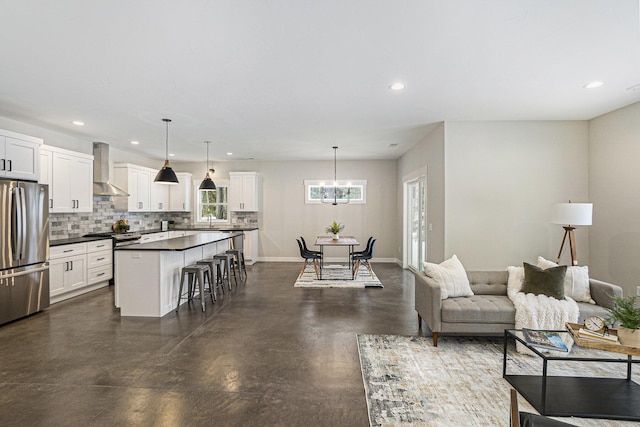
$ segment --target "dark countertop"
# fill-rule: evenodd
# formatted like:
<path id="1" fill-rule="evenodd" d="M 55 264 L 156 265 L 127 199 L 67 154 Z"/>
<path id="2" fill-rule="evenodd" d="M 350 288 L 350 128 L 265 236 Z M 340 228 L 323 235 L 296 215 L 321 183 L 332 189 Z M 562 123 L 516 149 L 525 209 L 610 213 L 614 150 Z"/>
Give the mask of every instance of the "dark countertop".
<path id="1" fill-rule="evenodd" d="M 241 233 L 233 232 L 213 232 L 211 233 L 199 233 L 191 236 L 179 237 L 159 241 L 144 243 L 128 245 L 115 248 L 116 251 L 182 251 L 207 244 L 225 240 L 241 235 Z"/>
<path id="2" fill-rule="evenodd" d="M 75 237 L 77 238 L 58 239 L 54 240 L 50 240 L 49 245 L 51 247 L 70 244 L 82 243 L 100 240 L 104 240 L 106 239 L 111 240 L 111 237 Z"/>
<path id="3" fill-rule="evenodd" d="M 196 231 L 207 231 L 211 230 L 216 231 L 251 231 L 260 229 L 256 226 L 244 225 L 235 225 L 215 225 L 211 228 L 207 226 L 178 226 L 175 230 Z"/>

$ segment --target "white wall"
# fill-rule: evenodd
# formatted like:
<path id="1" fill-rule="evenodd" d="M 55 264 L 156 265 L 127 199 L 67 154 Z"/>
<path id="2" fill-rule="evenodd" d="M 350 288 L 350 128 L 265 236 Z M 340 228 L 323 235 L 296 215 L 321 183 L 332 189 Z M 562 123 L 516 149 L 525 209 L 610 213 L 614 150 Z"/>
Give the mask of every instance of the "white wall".
<path id="1" fill-rule="evenodd" d="M 590 121 L 590 195 L 594 204 L 593 225 L 590 229 L 590 276 L 615 283 L 624 288 L 625 295 L 636 295 L 636 286 L 640 285 L 640 102 L 599 117 Z"/>
<path id="2" fill-rule="evenodd" d="M 211 163 L 216 172 L 213 177 L 214 182 L 218 179 L 228 180 L 228 171 L 258 171 L 261 179 L 261 210 L 259 216 L 259 258 L 268 260 L 287 259 L 299 259 L 299 253 L 295 239 L 302 234 L 310 245 L 318 235 L 325 235 L 324 228 L 334 220 L 346 224 L 342 235 L 354 235 L 363 245 L 371 234 L 377 238 L 374 254 L 375 259 L 397 260 L 401 238 L 397 234 L 396 190 L 397 165 L 395 160 L 338 161 L 338 179 L 367 180 L 367 204 L 328 205 L 304 204 L 304 179 L 333 181 L 333 161 L 326 161 L 246 161 Z M 203 163 L 173 163 L 175 170 L 191 172 L 198 183 L 204 176 L 206 167 Z M 327 255 L 346 259 L 346 248 L 329 251 Z"/>
<path id="3" fill-rule="evenodd" d="M 468 270 L 504 269 L 507 265 L 520 265 L 523 261 L 535 263 L 538 254 L 555 261 L 563 233 L 562 226 L 550 224 L 550 209 L 553 204 L 570 200 L 577 202 L 588 202 L 588 123 L 584 121 L 519 121 L 515 122 L 445 122 L 445 258 L 456 253 Z M 582 266 L 589 263 L 588 229 L 583 227 L 576 230 L 578 260 Z M 570 264 L 567 247 L 562 262 Z"/>

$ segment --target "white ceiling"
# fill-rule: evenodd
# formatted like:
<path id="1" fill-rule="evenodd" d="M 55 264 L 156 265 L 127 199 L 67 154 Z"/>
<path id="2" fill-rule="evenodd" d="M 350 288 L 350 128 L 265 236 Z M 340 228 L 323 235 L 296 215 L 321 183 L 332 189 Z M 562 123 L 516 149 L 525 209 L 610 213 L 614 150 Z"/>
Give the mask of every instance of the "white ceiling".
<path id="1" fill-rule="evenodd" d="M 271 160 L 333 158 L 332 145 L 339 145 L 338 158 L 394 159 L 408 150 L 442 120 L 585 120 L 640 100 L 640 92 L 627 89 L 640 83 L 640 16 L 638 0 L 385 0 L 173 0 L 48 1 L 1 0 L 0 51 L 0 115 L 92 141 L 101 141 L 155 158 L 164 158 L 165 117 L 173 119 L 169 129 L 170 151 L 177 154 L 173 161 L 204 160 L 206 140 L 212 140 L 211 160 L 223 160 L 231 150 L 236 158 Z M 399 79 L 407 84 L 405 91 L 393 92 L 387 86 Z M 604 87 L 589 90 L 582 87 L 593 80 L 605 81 Z M 69 123 L 77 119 L 87 123 L 81 128 Z"/>

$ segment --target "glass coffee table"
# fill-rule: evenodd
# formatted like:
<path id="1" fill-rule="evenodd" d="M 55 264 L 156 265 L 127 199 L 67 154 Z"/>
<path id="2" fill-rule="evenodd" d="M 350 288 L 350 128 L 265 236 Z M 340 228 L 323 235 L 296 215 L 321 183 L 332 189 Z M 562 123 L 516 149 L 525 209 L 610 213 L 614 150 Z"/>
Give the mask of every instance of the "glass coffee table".
<path id="1" fill-rule="evenodd" d="M 504 336 L 503 377 L 541 414 L 547 416 L 569 416 L 625 420 L 640 420 L 640 385 L 632 380 L 632 364 L 640 363 L 639 359 L 633 359 L 633 355 L 640 356 L 640 349 L 619 346 L 621 351 L 598 351 L 575 344 L 569 352 L 553 351 L 542 351 L 527 343 L 521 330 L 507 329 Z M 583 376 L 548 375 L 549 366 L 560 362 L 575 364 L 584 364 L 585 369 L 589 364 L 617 364 L 621 365 L 619 378 Z M 542 373 L 529 375 L 507 373 L 508 361 L 514 364 L 518 358 L 508 354 L 516 349 L 508 344 L 518 342 L 525 346 L 542 360 Z M 572 342 L 572 334 L 564 329 L 556 331 L 567 342 Z"/>

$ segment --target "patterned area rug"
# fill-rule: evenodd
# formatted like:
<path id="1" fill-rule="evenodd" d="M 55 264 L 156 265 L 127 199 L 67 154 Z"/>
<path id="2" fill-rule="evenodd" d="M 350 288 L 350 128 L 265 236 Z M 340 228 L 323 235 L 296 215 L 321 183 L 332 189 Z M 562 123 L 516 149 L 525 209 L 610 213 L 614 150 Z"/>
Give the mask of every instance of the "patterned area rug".
<path id="1" fill-rule="evenodd" d="M 384 287 L 376 275 L 372 278 L 370 272 L 365 266 L 361 266 L 355 279 L 351 281 L 351 273 L 348 266 L 340 265 L 325 265 L 322 271 L 323 280 L 318 280 L 313 266 L 308 266 L 295 282 L 294 287 L 313 288 L 356 288 L 379 287 Z"/>
<path id="2" fill-rule="evenodd" d="M 439 342 L 438 347 L 433 347 L 431 337 L 408 337 L 381 335 L 358 335 L 358 346 L 371 426 L 397 426 L 401 425 L 446 427 L 455 426 L 509 426 L 509 395 L 511 386 L 502 376 L 503 345 L 501 338 L 480 338 L 447 337 Z M 627 368 L 612 363 L 605 364 L 566 362 L 549 364 L 549 375 L 602 376 L 625 377 Z M 513 353 L 507 371 L 512 374 L 539 374 L 543 368 L 539 358 Z M 638 422 L 576 418 L 556 418 L 576 426 L 601 427 L 640 426 Z M 523 397 L 519 396 L 518 400 L 521 411 L 537 413 Z M 633 374 L 633 380 L 640 383 L 640 374 Z"/>

